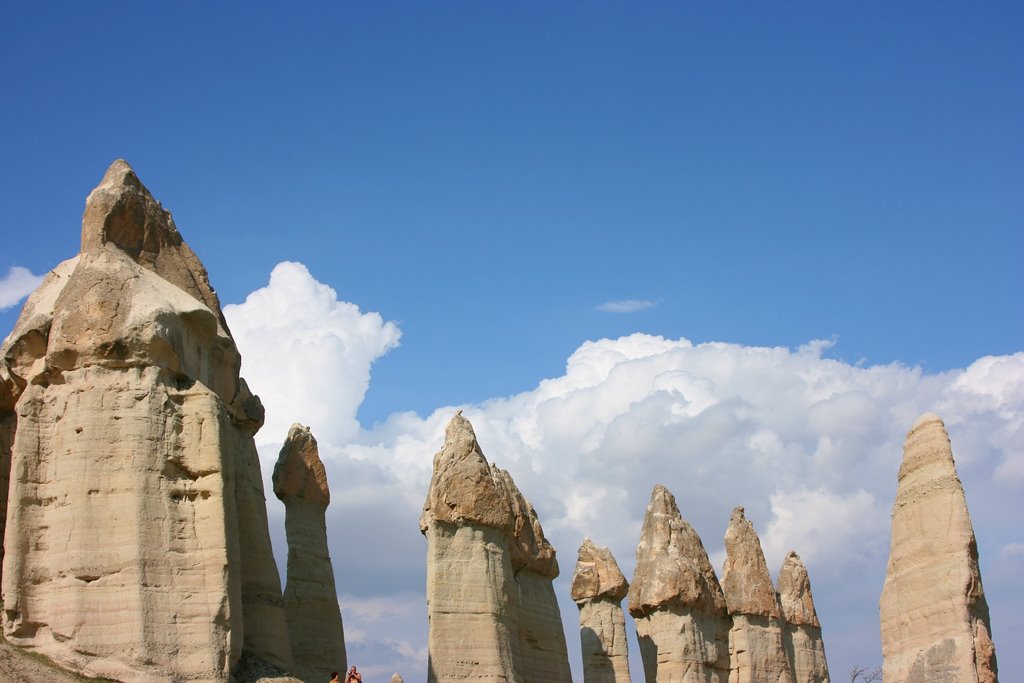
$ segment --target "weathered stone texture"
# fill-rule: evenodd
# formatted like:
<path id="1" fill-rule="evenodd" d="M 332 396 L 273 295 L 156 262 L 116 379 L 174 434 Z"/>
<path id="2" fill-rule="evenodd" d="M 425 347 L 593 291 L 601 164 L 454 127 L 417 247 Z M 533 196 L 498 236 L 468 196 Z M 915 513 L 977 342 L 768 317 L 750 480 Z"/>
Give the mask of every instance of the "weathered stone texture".
<path id="1" fill-rule="evenodd" d="M 820 624 L 814 607 L 809 578 L 806 568 L 797 554 L 791 551 L 785 559 L 779 574 L 778 585 L 779 600 L 784 621 L 784 641 L 795 683 L 826 683 L 830 681 Z"/>
<path id="2" fill-rule="evenodd" d="M 4 540 L 4 630 L 11 643 L 41 651 L 66 666 L 85 673 L 123 679 L 223 680 L 245 648 L 273 664 L 291 665 L 291 653 L 281 605 L 280 583 L 271 553 L 262 484 L 252 436 L 262 423 L 262 407 L 238 376 L 240 360 L 202 265 L 181 241 L 169 213 L 160 208 L 125 162 L 115 162 L 87 203 L 80 255 L 58 266 L 29 299 L 0 352 L 0 413 L 13 406 L 17 428 L 10 449 L 10 509 Z M 6 413 L 0 447 L 9 439 L 11 417 Z"/>
<path id="3" fill-rule="evenodd" d="M 290 429 L 273 472 L 274 493 L 285 505 L 288 548 L 287 578 L 284 596 L 284 603 L 297 674 L 308 682 L 328 680 L 332 670 L 345 670 L 347 666 L 342 620 L 328 547 L 325 514 L 330 498 L 325 469 L 319 457 L 317 443 L 308 428 L 295 423 Z"/>
<path id="4" fill-rule="evenodd" d="M 757 683 L 762 681 L 774 683 L 788 683 L 792 681 L 791 670 L 785 648 L 778 601 L 757 535 L 751 522 L 745 518 L 743 507 L 737 507 L 733 511 L 725 536 L 726 557 L 722 580 L 727 607 L 733 621 L 729 636 L 730 662 L 730 683 Z"/>
<path id="5" fill-rule="evenodd" d="M 513 682 L 571 681 L 567 654 L 559 611 L 551 583 L 559 572 L 554 550 L 544 536 L 534 509 L 524 498 L 507 472 L 488 464 L 469 422 L 458 413 L 447 426 L 444 446 L 434 459 L 434 473 L 419 524 L 428 541 L 427 576 L 428 615 L 430 619 L 428 681 L 461 680 L 491 680 Z"/>
<path id="6" fill-rule="evenodd" d="M 893 511 L 890 557 L 880 603 L 884 678 L 887 683 L 994 683 L 997 679 L 995 652 L 978 562 L 977 547 L 963 489 L 956 472 L 949 438 L 941 418 L 927 413 L 916 421 L 906 438 Z"/>
<path id="7" fill-rule="evenodd" d="M 659 484 L 654 489 L 644 520 L 636 556 L 636 569 L 628 593 L 629 611 L 635 620 L 647 683 L 671 681 L 698 681 L 712 683 L 727 683 L 729 673 L 729 622 L 724 595 L 701 540 L 693 528 L 683 520 L 672 494 Z"/>
<path id="8" fill-rule="evenodd" d="M 609 549 L 596 546 L 588 537 L 580 547 L 571 585 L 571 594 L 580 611 L 579 621 L 584 675 L 584 683 L 629 683 L 628 647 L 624 616 L 620 601 L 627 595 L 628 584 Z"/>

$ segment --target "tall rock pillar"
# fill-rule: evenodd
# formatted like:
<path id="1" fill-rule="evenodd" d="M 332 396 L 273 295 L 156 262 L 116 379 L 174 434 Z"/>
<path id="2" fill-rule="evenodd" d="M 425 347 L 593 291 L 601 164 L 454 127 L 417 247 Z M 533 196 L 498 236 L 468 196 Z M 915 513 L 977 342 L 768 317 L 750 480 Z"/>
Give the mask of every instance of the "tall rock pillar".
<path id="1" fill-rule="evenodd" d="M 778 596 L 785 624 L 784 641 L 793 677 L 794 683 L 826 683 L 830 681 L 820 625 L 813 601 L 808 573 L 799 556 L 791 550 L 784 561 L 778 577 Z"/>
<path id="2" fill-rule="evenodd" d="M 427 540 L 427 593 L 429 626 L 427 682 L 485 680 L 497 683 L 526 683 L 515 667 L 518 658 L 519 640 L 516 622 L 518 595 L 511 563 L 510 534 L 513 524 L 513 514 L 502 484 L 495 480 L 468 420 L 458 414 L 447 425 L 443 449 L 434 456 L 433 476 L 419 525 Z"/>
<path id="3" fill-rule="evenodd" d="M 10 417 L 2 414 L 13 403 L 17 426 L 10 450 L 10 505 L 4 539 L 3 577 L 3 629 L 9 642 L 40 651 L 79 673 L 125 680 L 225 680 L 244 651 L 284 668 L 292 662 L 278 575 L 272 556 L 262 483 L 252 437 L 263 423 L 263 407 L 239 376 L 240 358 L 205 270 L 164 210 L 125 162 L 117 160 L 86 200 L 79 255 L 57 266 L 28 299 L 14 329 L 0 349 L 0 458 L 9 438 Z"/>
<path id="4" fill-rule="evenodd" d="M 931 413 L 921 416 L 907 434 L 893 511 L 890 555 L 880 606 L 884 680 L 888 683 L 993 683 L 997 680 L 996 657 L 990 629 L 989 614 L 979 570 L 977 546 L 962 487 L 955 468 L 949 437 L 941 418 Z"/>
<path id="5" fill-rule="evenodd" d="M 742 506 L 733 510 L 725 536 L 726 557 L 722 580 L 722 586 L 732 623 L 729 635 L 730 667 L 729 683 L 792 683 L 792 678 L 784 644 L 779 603 L 767 567 L 758 537 L 751 522 L 746 519 Z"/>
<path id="6" fill-rule="evenodd" d="M 637 562 L 634 577 L 628 592 L 629 612 L 635 618 L 646 682 L 691 681 L 703 683 L 727 683 L 729 674 L 729 622 L 724 595 L 705 549 L 697 533 L 681 516 L 673 496 L 664 486 L 656 485 L 646 512 L 636 554 Z"/>
<path id="7" fill-rule="evenodd" d="M 627 636 L 621 601 L 627 594 L 628 584 L 609 549 L 596 546 L 586 537 L 578 552 L 578 559 L 572 579 L 571 594 L 580 611 L 579 619 L 584 677 L 584 683 L 630 683 Z"/>
<path id="8" fill-rule="evenodd" d="M 309 683 L 327 680 L 333 670 L 347 670 L 344 634 L 333 569 L 328 548 L 325 514 L 330 501 L 330 493 L 323 464 L 319 457 L 317 443 L 308 427 L 294 423 L 290 429 L 273 472 L 274 493 L 286 506 L 285 522 L 288 545 L 287 579 L 284 595 L 284 606 L 297 674 Z"/>

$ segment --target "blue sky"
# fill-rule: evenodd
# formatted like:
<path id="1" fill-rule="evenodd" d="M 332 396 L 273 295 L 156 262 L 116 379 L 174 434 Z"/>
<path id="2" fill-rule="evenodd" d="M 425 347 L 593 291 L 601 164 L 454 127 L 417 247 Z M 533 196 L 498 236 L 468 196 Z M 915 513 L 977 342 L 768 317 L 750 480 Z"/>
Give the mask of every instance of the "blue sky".
<path id="1" fill-rule="evenodd" d="M 1022 352 L 1024 257 L 1024 11 L 1019 4 L 871 3 L 846 6 L 682 3 L 322 3 L 286 10 L 251 4 L 180 3 L 171 8 L 118 2 L 42 9 L 25 4 L 6 6 L 0 22 L 0 279 L 16 266 L 40 275 L 76 252 L 83 199 L 115 157 L 128 159 L 206 265 L 224 304 L 241 304 L 283 260 L 304 263 L 310 277 L 401 330 L 401 345 L 369 343 L 352 367 L 373 373 L 364 390 L 346 397 L 362 432 L 336 435 L 339 463 L 353 443 L 395 439 L 396 413 L 415 411 L 431 455 L 435 410 L 458 405 L 488 406 L 566 374 L 566 362 L 585 342 L 640 333 L 737 346 L 797 348 L 815 339 L 835 340 L 819 353 L 852 369 L 899 363 L 933 379 L 983 358 Z M 1019 436 L 978 449 L 976 478 L 987 487 Z M 857 643 L 830 650 L 836 678 L 858 657 Z M 1002 644 L 1003 672 L 1024 672 L 1022 659 Z M 1024 540 L 1006 530 L 990 542 L 996 553 Z M 894 480 L 865 490 L 885 509 Z M 647 302 L 631 314 L 599 310 L 604 303 Z M 0 309 L 0 328 L 11 329 L 19 306 Z M 563 574 L 571 573 L 573 548 L 561 544 Z M 768 521 L 770 491 L 753 490 Z M 552 518 L 571 520 L 573 515 L 551 502 Z M 1015 488 L 992 499 L 1012 502 Z"/>

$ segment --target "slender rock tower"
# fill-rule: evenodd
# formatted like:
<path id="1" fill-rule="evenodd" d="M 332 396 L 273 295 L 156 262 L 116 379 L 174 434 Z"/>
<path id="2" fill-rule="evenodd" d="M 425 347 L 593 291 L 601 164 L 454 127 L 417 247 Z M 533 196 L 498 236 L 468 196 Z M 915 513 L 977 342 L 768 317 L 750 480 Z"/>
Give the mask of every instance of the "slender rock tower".
<path id="1" fill-rule="evenodd" d="M 931 413 L 920 416 L 907 435 L 893 510 L 890 557 L 880 602 L 884 681 L 888 683 L 994 683 L 997 679 L 996 657 L 978 562 L 977 546 L 962 487 L 955 468 L 949 437 L 941 418 Z"/>
<path id="2" fill-rule="evenodd" d="M 536 514 L 506 472 L 487 463 L 469 421 L 458 413 L 448 424 L 443 448 L 434 458 L 433 476 L 419 525 L 428 542 L 427 573 L 428 617 L 430 621 L 428 681 L 485 681 L 499 683 L 571 682 L 564 635 L 551 581 L 558 573 L 555 551 L 545 539 Z"/>
<path id="3" fill-rule="evenodd" d="M 781 610 L 767 567 L 758 537 L 751 522 L 746 519 L 742 506 L 733 510 L 725 536 L 726 557 L 722 580 L 722 586 L 732 623 L 729 638 L 730 662 L 730 683 L 792 683 L 792 677 L 783 641 L 783 627 L 780 621 Z"/>
<path id="4" fill-rule="evenodd" d="M 727 683 L 729 675 L 729 652 L 728 637 L 730 625 L 724 596 L 703 544 L 694 529 L 682 519 L 674 498 L 664 486 L 657 485 L 654 489 L 644 520 L 636 555 L 636 570 L 628 594 L 629 612 L 635 618 L 646 682 L 691 681 L 707 683 Z"/>
<path id="5" fill-rule="evenodd" d="M 29 298 L 13 330 L 0 349 L 0 460 L 10 451 L 10 505 L 4 537 L 3 628 L 9 642 L 37 650 L 78 672 L 122 680 L 225 680 L 244 651 L 282 668 L 292 664 L 278 573 L 272 556 L 261 473 L 253 436 L 263 423 L 263 407 L 239 376 L 240 358 L 203 265 L 182 239 L 170 215 L 154 199 L 125 161 L 117 160 L 88 198 L 82 224 L 80 254 L 56 267 Z M 12 406 L 17 420 L 13 442 L 8 446 Z"/>
<path id="6" fill-rule="evenodd" d="M 327 680 L 333 670 L 347 670 L 347 664 L 342 620 L 328 547 L 325 514 L 330 501 L 330 493 L 323 464 L 319 457 L 317 443 L 307 426 L 292 424 L 275 466 L 272 479 L 275 494 L 286 506 L 285 526 L 288 543 L 287 581 L 284 596 L 284 606 L 293 652 L 296 673 L 309 683 Z"/>
<path id="7" fill-rule="evenodd" d="M 820 625 L 815 609 L 807 570 L 800 558 L 794 551 L 790 551 L 784 561 L 779 574 L 778 585 L 779 601 L 785 622 L 784 643 L 795 683 L 826 683 L 830 681 Z"/>
<path id="8" fill-rule="evenodd" d="M 630 683 L 626 630 L 621 601 L 626 596 L 629 586 L 609 549 L 596 546 L 586 537 L 578 552 L 578 559 L 572 579 L 571 594 L 580 611 L 579 621 L 584 675 L 584 683 Z"/>

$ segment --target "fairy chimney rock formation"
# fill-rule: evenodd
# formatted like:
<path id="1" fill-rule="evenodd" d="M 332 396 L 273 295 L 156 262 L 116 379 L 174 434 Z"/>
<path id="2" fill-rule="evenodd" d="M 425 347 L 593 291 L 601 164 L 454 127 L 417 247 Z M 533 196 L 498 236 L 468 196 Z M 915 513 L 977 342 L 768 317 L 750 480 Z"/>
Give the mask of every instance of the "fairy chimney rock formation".
<path id="1" fill-rule="evenodd" d="M 795 683 L 828 683 L 829 677 L 820 624 L 815 609 L 807 570 L 797 553 L 790 551 L 784 561 L 778 577 L 778 595 L 784 623 L 784 643 Z"/>
<path id="2" fill-rule="evenodd" d="M 292 424 L 275 466 L 272 479 L 275 494 L 286 506 L 285 526 L 288 544 L 287 578 L 284 596 L 284 607 L 292 646 L 296 672 L 306 681 L 327 680 L 332 670 L 347 668 L 342 620 L 328 547 L 325 516 L 330 497 L 325 470 L 318 453 L 317 443 L 307 426 Z"/>
<path id="3" fill-rule="evenodd" d="M 733 622 L 729 637 L 731 683 L 754 683 L 759 681 L 786 682 L 792 679 L 783 639 L 783 629 L 780 619 L 780 608 L 758 537 L 751 522 L 745 518 L 744 508 L 738 507 L 733 510 L 725 536 L 726 559 L 722 579 L 722 585 L 728 610 Z"/>
<path id="4" fill-rule="evenodd" d="M 263 423 L 263 407 L 239 376 L 240 358 L 202 264 L 182 240 L 170 215 L 154 199 L 125 161 L 115 161 L 86 202 L 80 254 L 56 267 L 28 299 L 14 329 L 0 347 L 0 453 L 10 458 L 10 508 L 4 533 L 3 589 L 5 636 L 17 646 L 34 649 L 79 672 L 116 679 L 225 680 L 244 651 L 276 666 L 289 667 L 291 656 L 278 574 L 271 551 L 263 487 L 253 435 Z"/>
<path id="5" fill-rule="evenodd" d="M 931 413 L 920 416 L 907 435 L 893 510 L 890 556 L 880 604 L 884 680 L 888 683 L 922 683 L 929 682 L 994 683 L 997 679 L 995 650 L 992 642 L 989 615 L 979 570 L 977 546 L 962 486 L 956 472 L 950 441 L 941 418 Z"/>
<path id="6" fill-rule="evenodd" d="M 597 546 L 587 537 L 578 551 L 578 558 L 571 584 L 571 596 L 579 608 L 580 633 L 585 683 L 629 683 L 628 649 L 624 615 L 620 604 L 628 590 L 628 584 L 609 549 Z"/>
<path id="7" fill-rule="evenodd" d="M 636 570 L 628 592 L 629 611 L 635 620 L 647 683 L 658 681 L 687 680 L 727 683 L 729 674 L 728 636 L 730 625 L 724 595 L 704 547 L 697 533 L 681 516 L 673 495 L 664 487 L 659 485 L 654 488 L 646 513 L 636 554 Z"/>
<path id="8" fill-rule="evenodd" d="M 571 680 L 564 635 L 551 581 L 559 574 L 554 550 L 544 536 L 537 515 L 506 472 L 487 463 L 470 423 L 459 411 L 447 425 L 443 449 L 435 455 L 432 479 L 419 524 L 428 542 L 427 575 L 428 618 L 430 622 L 428 680 L 489 680 L 520 683 Z"/>

